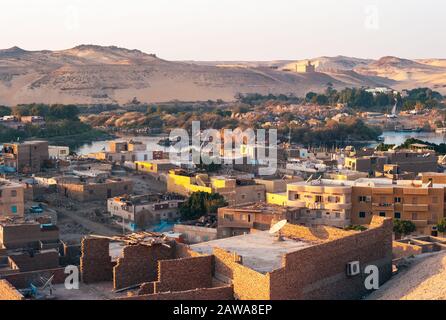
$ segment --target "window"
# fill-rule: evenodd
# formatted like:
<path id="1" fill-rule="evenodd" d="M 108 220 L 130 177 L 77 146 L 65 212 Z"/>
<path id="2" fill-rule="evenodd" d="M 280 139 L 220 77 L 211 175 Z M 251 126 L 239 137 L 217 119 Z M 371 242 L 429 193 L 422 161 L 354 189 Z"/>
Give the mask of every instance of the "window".
<path id="1" fill-rule="evenodd" d="M 367 197 L 365 196 L 359 196 L 359 202 L 367 202 Z"/>
<path id="2" fill-rule="evenodd" d="M 319 211 L 317 211 L 316 214 L 316 218 L 319 218 L 317 219 L 322 218 L 322 213 Z"/>
<path id="3" fill-rule="evenodd" d="M 338 212 L 336 212 L 335 215 L 336 218 L 339 219 L 341 214 Z"/>
<path id="4" fill-rule="evenodd" d="M 412 220 L 418 220 L 418 214 L 416 213 L 412 213 Z"/>
<path id="5" fill-rule="evenodd" d="M 402 199 L 399 197 L 395 197 L 394 200 L 395 203 L 402 203 Z"/>
<path id="6" fill-rule="evenodd" d="M 318 203 L 322 203 L 323 201 L 323 197 L 319 195 L 315 197 L 315 202 Z"/>
<path id="7" fill-rule="evenodd" d="M 381 217 L 386 217 L 386 213 L 384 212 L 380 212 L 379 215 Z"/>
<path id="8" fill-rule="evenodd" d="M 401 213 L 399 212 L 395 212 L 394 214 L 394 218 L 397 219 L 401 219 Z"/>
<path id="9" fill-rule="evenodd" d="M 11 190 L 11 197 L 16 197 L 17 195 L 17 191 L 15 190 Z"/>
<path id="10" fill-rule="evenodd" d="M 17 214 L 17 207 L 18 206 L 14 205 L 12 206 L 11 207 L 11 213 L 13 214 Z"/>
<path id="11" fill-rule="evenodd" d="M 261 192 L 257 193 L 258 199 L 261 199 L 261 193 L 259 193 Z"/>
<path id="12" fill-rule="evenodd" d="M 365 218 L 366 217 L 366 213 L 364 212 L 359 212 L 359 218 Z"/>
<path id="13" fill-rule="evenodd" d="M 300 194 L 295 194 L 294 197 L 295 201 L 296 200 L 300 199 Z"/>

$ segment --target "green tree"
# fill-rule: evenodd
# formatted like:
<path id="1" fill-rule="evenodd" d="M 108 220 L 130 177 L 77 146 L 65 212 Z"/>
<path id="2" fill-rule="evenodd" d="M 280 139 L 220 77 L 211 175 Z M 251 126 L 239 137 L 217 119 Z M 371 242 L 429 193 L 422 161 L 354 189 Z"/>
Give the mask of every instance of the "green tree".
<path id="1" fill-rule="evenodd" d="M 199 218 L 204 215 L 213 214 L 217 213 L 218 208 L 224 207 L 228 205 L 223 196 L 217 193 L 193 192 L 187 201 L 183 203 L 180 207 L 180 212 L 182 220 L 194 220 Z"/>
<path id="2" fill-rule="evenodd" d="M 442 233 L 445 233 L 446 231 L 446 218 L 444 218 L 440 221 L 441 222 L 437 224 L 437 230 Z"/>
<path id="3" fill-rule="evenodd" d="M 403 236 L 408 235 L 412 233 L 416 230 L 416 227 L 414 223 L 410 221 L 408 221 L 396 219 L 395 221 L 394 219 L 394 225 L 393 229 L 394 233 L 398 236 L 405 235 Z"/>

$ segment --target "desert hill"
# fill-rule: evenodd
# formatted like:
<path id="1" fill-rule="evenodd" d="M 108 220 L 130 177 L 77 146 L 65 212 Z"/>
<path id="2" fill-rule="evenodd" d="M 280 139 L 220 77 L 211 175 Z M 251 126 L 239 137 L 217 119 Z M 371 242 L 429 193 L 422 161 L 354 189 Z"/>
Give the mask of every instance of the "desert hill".
<path id="1" fill-rule="evenodd" d="M 435 86 L 436 90 L 446 93 L 446 60 L 430 59 L 415 61 L 389 57 L 376 60 L 353 58 L 343 56 L 318 58 L 310 60 L 316 65 L 316 73 L 296 72 L 296 68 L 302 68 L 309 60 L 290 61 L 228 61 L 224 62 L 174 61 L 163 60 L 152 54 L 111 46 L 81 45 L 71 49 L 58 51 L 29 51 L 16 47 L 0 51 L 0 104 L 9 105 L 34 102 L 55 103 L 126 103 L 135 97 L 142 102 L 157 102 L 175 100 L 200 100 L 217 99 L 232 100 L 237 93 L 288 94 L 303 95 L 309 91 L 322 91 L 330 84 L 339 89 L 346 87 L 359 86 L 371 87 L 382 86 L 400 89 L 421 86 Z"/>

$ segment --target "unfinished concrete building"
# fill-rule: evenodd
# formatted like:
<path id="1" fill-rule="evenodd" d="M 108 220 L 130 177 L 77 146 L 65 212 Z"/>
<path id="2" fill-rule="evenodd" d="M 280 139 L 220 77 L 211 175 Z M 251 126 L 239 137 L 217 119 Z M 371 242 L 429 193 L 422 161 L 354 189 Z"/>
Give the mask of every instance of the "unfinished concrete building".
<path id="1" fill-rule="evenodd" d="M 133 182 L 131 179 L 119 178 L 90 178 L 64 177 L 57 180 L 57 189 L 59 193 L 68 198 L 74 199 L 78 201 L 87 201 L 106 200 L 113 197 L 132 193 L 133 189 Z"/>
<path id="2" fill-rule="evenodd" d="M 82 283 L 79 290 L 65 290 L 61 279 L 54 277 L 56 299 L 119 299 L 142 300 L 215 300 L 238 299 L 242 300 L 319 299 L 358 299 L 368 292 L 364 284 L 366 267 L 372 265 L 379 269 L 379 283 L 384 283 L 390 278 L 392 271 L 392 220 L 374 216 L 368 230 L 362 232 L 341 230 L 329 227 L 310 228 L 288 224 L 280 230 L 281 237 L 265 231 L 188 246 L 175 242 L 156 234 L 143 233 L 111 238 L 88 237 L 83 240 L 80 268 Z M 0 297 L 21 298 L 17 293 L 23 284 L 13 283 L 8 280 L 1 284 Z"/>
<path id="3" fill-rule="evenodd" d="M 21 143 L 11 143 L 3 145 L 3 157 L 5 165 L 15 168 L 19 173 L 36 173 L 40 171 L 44 165 L 49 159 L 48 142 L 46 141 L 28 141 Z"/>

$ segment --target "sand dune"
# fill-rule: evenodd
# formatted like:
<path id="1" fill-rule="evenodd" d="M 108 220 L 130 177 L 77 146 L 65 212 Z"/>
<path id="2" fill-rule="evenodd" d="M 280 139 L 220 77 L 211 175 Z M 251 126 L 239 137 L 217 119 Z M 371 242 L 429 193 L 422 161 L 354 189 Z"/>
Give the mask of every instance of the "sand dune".
<path id="1" fill-rule="evenodd" d="M 436 59 L 414 61 L 388 57 L 376 61 L 342 56 L 334 57 L 323 57 L 311 60 L 317 66 L 316 73 L 296 72 L 296 68 L 302 68 L 309 61 L 245 61 L 183 62 L 167 61 L 141 51 L 114 47 L 104 47 L 92 45 L 82 45 L 71 49 L 59 51 L 27 51 L 16 47 L 0 51 L 0 104 L 11 105 L 34 102 L 55 103 L 126 103 L 135 97 L 142 102 L 157 102 L 175 100 L 200 100 L 217 99 L 232 100 L 237 93 L 290 94 L 301 96 L 310 91 L 323 91 L 329 83 L 339 90 L 346 87 L 370 87 L 383 86 L 395 88 L 408 88 L 418 86 L 434 86 L 441 91 L 446 92 L 446 70 L 442 60 Z"/>

